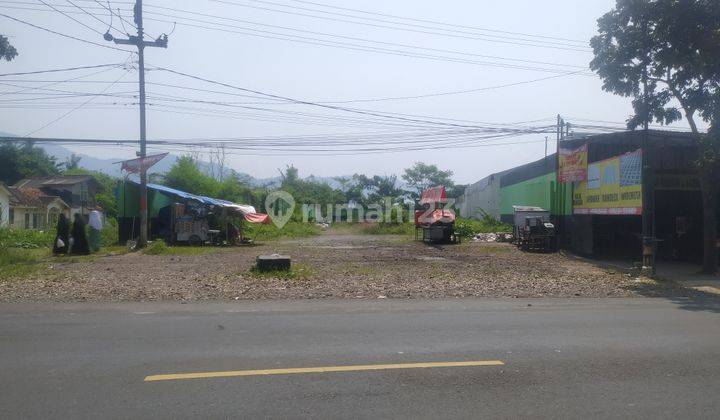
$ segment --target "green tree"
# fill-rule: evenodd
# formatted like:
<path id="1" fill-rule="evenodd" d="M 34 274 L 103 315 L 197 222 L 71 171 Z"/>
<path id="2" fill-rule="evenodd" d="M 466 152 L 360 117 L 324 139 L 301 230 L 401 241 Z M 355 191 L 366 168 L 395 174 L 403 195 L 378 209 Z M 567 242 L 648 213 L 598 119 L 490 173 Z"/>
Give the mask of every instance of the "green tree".
<path id="1" fill-rule="evenodd" d="M 66 170 L 71 170 L 80 168 L 79 164 L 81 160 L 80 156 L 74 153 L 71 153 L 71 155 L 67 157 L 64 163 L 64 166 Z"/>
<path id="2" fill-rule="evenodd" d="M 436 165 L 417 162 L 410 168 L 405 169 L 402 179 L 406 182 L 411 189 L 410 196 L 415 200 L 419 199 L 421 193 L 430 187 L 443 185 L 447 188 L 455 187 L 452 180 L 453 172 L 449 170 L 444 171 L 439 169 Z"/>
<path id="3" fill-rule="evenodd" d="M 181 190 L 189 193 L 227 200 L 238 203 L 250 204 L 260 209 L 265 196 L 260 191 L 253 189 L 245 182 L 241 181 L 237 173 L 233 171 L 227 171 L 225 176 L 221 182 L 202 171 L 193 157 L 189 156 L 184 156 L 179 158 L 162 179 L 161 183 L 167 186 Z"/>
<path id="4" fill-rule="evenodd" d="M 381 203 L 387 198 L 397 201 L 404 193 L 397 185 L 397 175 L 391 175 L 381 176 L 375 175 L 370 180 L 369 187 L 370 185 L 370 192 L 367 200 L 372 203 Z"/>
<path id="5" fill-rule="evenodd" d="M 219 182 L 202 172 L 199 168 L 195 160 L 190 156 L 181 156 L 164 176 L 164 184 L 170 187 L 175 188 L 193 194 L 216 197 L 219 189 Z"/>
<path id="6" fill-rule="evenodd" d="M 9 42 L 8 38 L 0 34 L 0 59 L 5 59 L 6 61 L 10 61 L 15 58 L 18 54 L 17 50 Z"/>
<path id="7" fill-rule="evenodd" d="M 0 146 L 0 180 L 6 184 L 11 185 L 26 177 L 35 177 L 55 175 L 59 173 L 58 165 L 54 157 L 49 156 L 44 149 L 35 146 L 32 142 L 27 141 L 19 144 L 15 143 L 5 143 Z"/>
<path id="8" fill-rule="evenodd" d="M 628 121 L 628 128 L 633 129 L 653 120 L 666 124 L 685 118 L 702 150 L 698 163 L 702 186 L 704 233 L 704 255 L 703 270 L 708 273 L 717 271 L 716 226 L 717 179 L 720 172 L 720 67 L 720 3 L 716 0 L 617 0 L 616 7 L 598 20 L 598 34 L 590 40 L 595 56 L 589 65 L 602 78 L 604 90 L 633 99 L 634 114 Z M 709 134 L 699 133 L 696 117 L 710 123 Z"/>

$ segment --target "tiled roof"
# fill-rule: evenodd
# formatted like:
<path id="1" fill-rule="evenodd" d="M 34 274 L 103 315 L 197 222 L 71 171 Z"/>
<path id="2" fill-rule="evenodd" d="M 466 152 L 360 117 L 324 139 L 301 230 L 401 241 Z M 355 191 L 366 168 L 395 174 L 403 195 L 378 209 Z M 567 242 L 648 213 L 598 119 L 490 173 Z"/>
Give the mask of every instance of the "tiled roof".
<path id="1" fill-rule="evenodd" d="M 11 193 L 11 205 L 15 206 L 30 207 L 44 207 L 55 200 L 60 200 L 66 207 L 67 205 L 60 197 L 47 195 L 44 192 L 37 188 L 32 188 L 26 187 L 22 188 L 16 187 L 10 187 L 9 190 Z"/>
<path id="2" fill-rule="evenodd" d="M 37 188 L 41 187 L 68 186 L 83 182 L 90 182 L 99 185 L 92 175 L 61 175 L 63 176 L 41 177 L 35 177 L 22 179 L 13 186 L 22 188 L 26 187 Z"/>

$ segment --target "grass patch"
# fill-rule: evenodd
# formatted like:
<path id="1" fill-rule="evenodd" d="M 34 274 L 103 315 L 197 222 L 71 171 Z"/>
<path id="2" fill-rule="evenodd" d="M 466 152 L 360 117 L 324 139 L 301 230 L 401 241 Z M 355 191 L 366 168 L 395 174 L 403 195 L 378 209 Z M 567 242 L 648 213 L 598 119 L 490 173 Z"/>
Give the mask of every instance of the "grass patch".
<path id="1" fill-rule="evenodd" d="M 485 244 L 481 244 L 481 246 L 477 246 L 477 243 L 468 243 L 468 246 L 473 246 L 473 250 L 479 253 L 508 253 L 514 249 L 510 247 L 494 246 L 485 246 Z"/>
<path id="2" fill-rule="evenodd" d="M 54 239 L 55 233 L 54 229 L 42 231 L 39 230 L 0 228 L 0 248 L 16 248 L 31 249 L 51 247 Z"/>
<path id="3" fill-rule="evenodd" d="M 286 280 L 306 280 L 310 278 L 315 274 L 315 270 L 307 264 L 301 263 L 296 263 L 291 265 L 290 270 L 282 270 L 260 271 L 255 265 L 250 269 L 250 273 L 253 277 L 264 278 L 274 278 Z"/>
<path id="4" fill-rule="evenodd" d="M 116 219 L 112 218 L 107 218 L 106 222 L 101 231 L 101 241 L 102 245 L 107 246 L 113 246 L 119 244 L 118 233 L 118 227 Z"/>
<path id="5" fill-rule="evenodd" d="M 481 220 L 458 218 L 456 219 L 455 228 L 455 232 L 460 236 L 466 238 L 472 237 L 479 233 L 487 233 L 512 232 L 512 226 L 501 222 L 487 215 L 485 215 Z"/>
<path id="6" fill-rule="evenodd" d="M 415 228 L 413 223 L 384 223 L 379 222 L 375 223 L 366 223 L 361 225 L 361 232 L 365 234 L 376 235 L 414 235 Z"/>
<path id="7" fill-rule="evenodd" d="M 35 272 L 41 267 L 41 263 L 45 260 L 49 252 L 45 249 L 33 249 L 11 248 L 0 248 L 0 280 L 26 276 Z"/>
<path id="8" fill-rule="evenodd" d="M 151 243 L 140 252 L 147 255 L 203 255 L 221 251 L 227 249 L 214 246 L 168 246 L 163 240 L 158 240 Z"/>
<path id="9" fill-rule="evenodd" d="M 275 240 L 287 238 L 296 238 L 313 236 L 317 235 L 321 232 L 321 228 L 312 223 L 307 223 L 291 221 L 281 228 L 279 228 L 273 224 L 266 225 L 262 224 L 254 224 L 246 223 L 244 226 L 245 231 L 244 233 L 245 237 L 256 241 L 269 240 Z"/>

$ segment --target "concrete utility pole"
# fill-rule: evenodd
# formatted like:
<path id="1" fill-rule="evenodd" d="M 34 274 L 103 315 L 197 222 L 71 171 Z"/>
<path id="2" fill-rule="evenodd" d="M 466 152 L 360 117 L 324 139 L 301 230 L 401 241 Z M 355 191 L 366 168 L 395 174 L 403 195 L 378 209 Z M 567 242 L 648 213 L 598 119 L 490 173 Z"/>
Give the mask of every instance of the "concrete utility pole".
<path id="1" fill-rule="evenodd" d="M 649 123 L 651 119 L 651 115 L 648 94 L 648 77 L 649 55 L 647 55 L 643 62 L 643 73 L 642 77 L 643 91 L 643 132 L 641 142 L 641 151 L 642 155 L 641 164 L 642 212 L 642 261 L 644 270 L 648 268 L 653 276 L 656 272 L 655 262 L 656 256 L 656 245 L 654 218 L 654 194 L 653 171 L 651 164 L 649 137 Z M 647 35 L 647 23 L 643 23 L 643 33 Z M 645 44 L 647 44 L 647 37 L 644 38 Z"/>
<path id="2" fill-rule="evenodd" d="M 134 21 L 137 27 L 137 36 L 128 35 L 128 39 L 115 39 L 107 32 L 104 39 L 113 41 L 117 44 L 134 45 L 138 48 L 139 82 L 139 93 L 140 99 L 139 103 L 140 113 L 140 158 L 146 158 L 146 99 L 145 84 L 144 47 L 154 47 L 167 48 L 168 37 L 164 34 L 154 41 L 144 41 L 142 10 L 142 0 L 136 0 L 134 8 Z M 147 167 L 141 163 L 140 178 L 141 183 L 140 208 L 140 234 L 138 247 L 145 247 L 148 238 L 147 231 L 148 224 L 147 199 Z"/>

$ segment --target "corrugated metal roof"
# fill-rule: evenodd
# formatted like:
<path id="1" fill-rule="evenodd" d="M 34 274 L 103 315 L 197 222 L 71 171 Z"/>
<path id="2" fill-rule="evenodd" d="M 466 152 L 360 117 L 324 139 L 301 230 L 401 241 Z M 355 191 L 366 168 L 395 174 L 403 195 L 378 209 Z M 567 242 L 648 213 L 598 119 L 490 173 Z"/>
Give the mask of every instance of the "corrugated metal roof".
<path id="1" fill-rule="evenodd" d="M 91 182 L 101 189 L 102 185 L 98 183 L 92 175 L 60 175 L 62 176 L 40 177 L 36 177 L 26 178 L 19 181 L 13 186 L 18 187 L 28 187 L 35 188 L 72 185 L 83 182 Z"/>
<path id="2" fill-rule="evenodd" d="M 148 189 L 159 191 L 174 195 L 184 199 L 197 201 L 207 205 L 211 205 L 228 208 L 232 208 L 240 211 L 244 213 L 256 213 L 255 208 L 249 205 L 243 205 L 220 199 L 204 196 L 197 195 L 189 193 L 159 184 L 147 183 Z"/>

